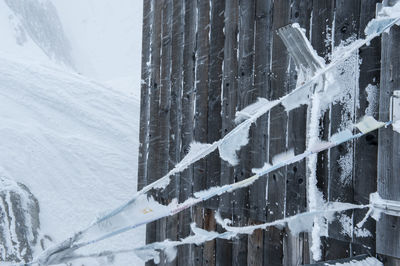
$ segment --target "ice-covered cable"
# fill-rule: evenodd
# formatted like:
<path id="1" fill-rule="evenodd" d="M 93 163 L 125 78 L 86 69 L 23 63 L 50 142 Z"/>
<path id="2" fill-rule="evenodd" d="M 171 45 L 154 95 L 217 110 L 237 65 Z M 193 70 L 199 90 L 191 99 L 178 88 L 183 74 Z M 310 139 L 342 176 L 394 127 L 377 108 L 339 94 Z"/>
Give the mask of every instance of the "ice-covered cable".
<path id="1" fill-rule="evenodd" d="M 342 62 L 351 56 L 353 52 L 357 50 L 362 46 L 370 42 L 374 38 L 389 29 L 400 21 L 400 17 L 398 17 L 388 21 L 384 24 L 380 23 L 376 29 L 370 25 L 371 30 L 368 34 L 366 39 L 360 39 L 349 46 L 345 53 L 342 54 L 329 64 L 319 71 L 309 80 L 295 89 L 290 93 L 277 100 L 269 102 L 264 109 L 258 111 L 252 116 L 248 118 L 242 123 L 237 126 L 222 139 L 213 143 L 196 156 L 189 160 L 187 160 L 185 164 L 179 164 L 163 177 L 145 187 L 134 195 L 132 199 L 97 220 L 87 228 L 75 234 L 74 236 L 51 248 L 40 255 L 52 255 L 65 250 L 67 245 L 69 245 L 71 249 L 87 230 L 116 215 L 124 210 L 133 203 L 134 203 L 139 196 L 145 194 L 153 188 L 168 186 L 170 176 L 171 176 L 182 171 L 192 164 L 214 151 L 223 145 L 223 143 L 245 128 L 249 127 L 253 123 L 262 115 L 285 100 L 293 96 L 297 92 L 305 88 L 308 88 L 315 83 L 328 71 L 334 67 L 337 63 Z M 238 182 L 241 184 L 248 185 L 246 182 Z M 252 177 L 253 183 L 257 178 Z M 241 187 L 237 182 L 236 187 Z M 52 249 L 52 254 L 47 253 Z M 127 230 L 117 230 L 123 232 Z"/>

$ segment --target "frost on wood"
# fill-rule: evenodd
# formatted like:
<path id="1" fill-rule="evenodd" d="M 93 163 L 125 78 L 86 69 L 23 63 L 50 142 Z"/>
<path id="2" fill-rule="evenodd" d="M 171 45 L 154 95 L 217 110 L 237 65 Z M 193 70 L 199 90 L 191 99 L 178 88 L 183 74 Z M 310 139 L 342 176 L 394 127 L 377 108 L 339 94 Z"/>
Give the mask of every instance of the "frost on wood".
<path id="1" fill-rule="evenodd" d="M 1 172 L 0 174 L 0 261 L 17 262 L 29 262 L 32 258 L 33 250 L 38 238 L 39 220 L 39 203 L 26 186 L 6 178 Z"/>
<path id="2" fill-rule="evenodd" d="M 368 85 L 365 90 L 367 94 L 367 98 L 368 106 L 365 111 L 365 114 L 370 116 L 374 116 L 378 109 L 378 101 L 379 96 L 378 93 L 378 87 L 374 85 L 368 84 Z"/>

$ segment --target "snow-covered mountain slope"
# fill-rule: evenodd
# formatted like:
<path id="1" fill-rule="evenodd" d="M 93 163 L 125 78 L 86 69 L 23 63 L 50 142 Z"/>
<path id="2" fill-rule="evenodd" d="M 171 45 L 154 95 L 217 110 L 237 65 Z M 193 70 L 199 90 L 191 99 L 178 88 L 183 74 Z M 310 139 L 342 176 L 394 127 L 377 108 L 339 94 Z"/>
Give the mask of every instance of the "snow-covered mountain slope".
<path id="1" fill-rule="evenodd" d="M 28 58 L 44 62 L 52 61 L 70 67 L 74 66 L 70 51 L 71 47 L 65 35 L 56 9 L 50 1 L 44 0 L 0 0 L 0 31 L 1 37 L 0 50 L 6 53 L 23 58 Z"/>
<path id="2" fill-rule="evenodd" d="M 119 205 L 136 191 L 136 176 L 138 144 L 141 26 L 142 0 L 0 0 L 0 177 L 8 182 L 22 184 L 38 201 L 40 209 L 40 230 L 35 255 L 45 247 L 62 240 L 86 226 L 101 213 Z M 144 243 L 144 229 L 140 228 L 134 232 L 128 233 L 82 251 L 98 252 L 104 249 L 115 250 L 135 247 Z M 114 265 L 141 265 L 140 261 L 131 253 L 117 255 Z M 110 258 L 103 261 L 86 261 L 85 265 L 111 265 Z M 22 222 L 9 217 L 10 225 Z M 2 188 L 1 195 L 10 195 L 6 188 Z M 15 225 L 9 232 L 17 232 Z M 0 247 L 0 260 L 4 254 Z M 18 206 L 12 210 L 18 212 Z"/>
<path id="3" fill-rule="evenodd" d="M 124 78 L 134 79 L 130 84 L 140 84 L 141 37 L 142 33 L 141 25 L 142 21 L 142 0 L 51 0 L 57 10 L 66 35 L 72 47 L 71 53 L 77 70 L 84 75 L 94 78 L 100 81 L 105 81 Z"/>
<path id="4" fill-rule="evenodd" d="M 138 143 L 139 101 L 130 95 L 96 83 L 77 74 L 69 73 L 61 68 L 38 63 L 18 60 L 0 53 L 0 166 L 7 177 L 26 185 L 39 201 L 40 209 L 41 235 L 49 235 L 54 242 L 63 240 L 74 232 L 86 226 L 100 213 L 120 204 L 136 191 L 136 172 Z M 104 248 L 113 249 L 132 247 L 142 244 L 144 230 L 140 229 L 136 232 L 131 233 L 101 244 Z M 132 261 L 132 253 L 124 257 Z M 51 244 L 47 239 L 45 245 Z M 98 246 L 97 251 L 102 248 Z"/>

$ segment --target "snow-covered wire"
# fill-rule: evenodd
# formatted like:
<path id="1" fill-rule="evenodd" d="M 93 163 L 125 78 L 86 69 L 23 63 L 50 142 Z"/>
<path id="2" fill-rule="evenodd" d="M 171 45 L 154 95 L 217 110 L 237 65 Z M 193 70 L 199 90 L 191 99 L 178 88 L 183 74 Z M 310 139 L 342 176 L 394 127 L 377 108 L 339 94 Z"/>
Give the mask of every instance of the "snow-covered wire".
<path id="1" fill-rule="evenodd" d="M 351 56 L 356 51 L 362 46 L 368 43 L 374 38 L 389 29 L 400 21 L 400 16 L 389 22 L 367 36 L 367 38 L 355 41 L 346 51 L 329 64 L 320 70 L 311 78 L 306 82 L 288 94 L 278 99 L 270 102 L 258 110 L 243 122 L 237 126 L 223 138 L 211 144 L 205 144 L 208 146 L 203 149 L 199 153 L 193 154 L 193 157 L 185 158 L 163 177 L 148 185 L 138 192 L 127 202 L 98 219 L 85 229 L 59 244 L 48 249 L 33 261 L 37 262 L 41 260 L 47 261 L 49 257 L 61 252 L 69 250 L 74 250 L 80 247 L 94 243 L 121 233 L 136 227 L 158 219 L 153 218 L 147 221 L 119 229 L 94 240 L 76 244 L 89 229 L 114 216 L 120 213 L 135 202 L 140 196 L 145 194 L 154 188 L 165 188 L 169 183 L 169 177 L 182 171 L 192 164 L 203 158 L 218 148 L 221 148 L 230 139 L 247 128 L 261 116 L 266 113 L 274 107 L 291 97 L 296 96 L 296 92 L 308 88 L 317 82 L 328 71 Z M 309 150 L 302 154 L 296 156 L 289 161 L 279 163 L 249 178 L 234 184 L 224 186 L 217 189 L 211 188 L 212 193 L 206 193 L 200 198 L 195 198 L 178 205 L 175 211 L 171 211 L 171 215 L 189 207 L 201 201 L 217 195 L 250 185 L 260 177 L 274 170 L 286 165 L 300 160 L 314 153 L 333 147 L 329 145 L 315 150 Z M 339 143 L 360 137 L 365 133 L 359 133 L 346 140 Z M 388 126 L 391 122 L 384 124 Z"/>

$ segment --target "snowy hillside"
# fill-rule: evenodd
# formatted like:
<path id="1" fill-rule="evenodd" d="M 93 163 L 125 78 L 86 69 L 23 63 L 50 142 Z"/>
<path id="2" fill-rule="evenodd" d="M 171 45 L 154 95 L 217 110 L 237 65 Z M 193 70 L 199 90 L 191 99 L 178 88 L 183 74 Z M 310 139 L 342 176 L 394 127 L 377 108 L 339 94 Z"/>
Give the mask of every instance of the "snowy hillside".
<path id="1" fill-rule="evenodd" d="M 75 1 L 76 7 L 69 1 L 58 0 L 53 2 L 42 0 L 22 1 L 0 0 L 0 32 L 2 37 L 0 51 L 0 176 L 24 184 L 39 202 L 40 212 L 39 240 L 36 246 L 35 255 L 45 248 L 68 237 L 74 232 L 86 226 L 102 213 L 120 204 L 136 191 L 136 178 L 139 118 L 139 84 L 137 78 L 140 74 L 140 46 L 136 50 L 139 54 L 136 59 L 120 37 L 125 34 L 140 44 L 141 40 L 128 29 L 120 26 L 130 25 L 127 7 L 121 0 L 121 5 L 114 5 L 114 12 L 109 13 L 108 24 L 99 25 L 95 20 L 84 29 L 72 21 L 74 10 L 81 10 L 76 14 L 89 20 L 101 17 L 110 1 Z M 143 244 L 144 230 L 140 229 L 95 246 L 92 250 L 117 249 L 135 247 Z M 133 254 L 125 254 L 112 258 L 92 260 L 87 265 L 114 265 L 141 264 Z M 91 73 L 86 66 L 97 64 L 99 68 Z M 80 9 L 79 2 L 83 5 L 90 3 L 87 9 Z M 108 45 L 95 45 L 105 39 Z M 122 9 L 126 17 L 119 20 Z M 131 14 L 133 22 L 136 18 L 137 12 Z M 102 60 L 97 60 L 102 53 L 106 55 Z M 96 3 L 99 9 L 90 10 Z M 100 76 L 105 77 L 99 81 L 94 81 Z M 101 30 L 103 26 L 108 26 L 108 30 Z M 94 54 L 87 53 L 91 47 Z M 119 42 L 125 49 L 120 49 Z"/>

